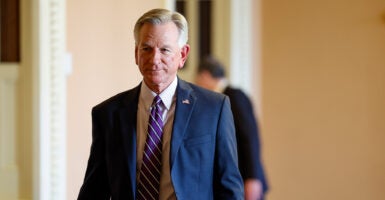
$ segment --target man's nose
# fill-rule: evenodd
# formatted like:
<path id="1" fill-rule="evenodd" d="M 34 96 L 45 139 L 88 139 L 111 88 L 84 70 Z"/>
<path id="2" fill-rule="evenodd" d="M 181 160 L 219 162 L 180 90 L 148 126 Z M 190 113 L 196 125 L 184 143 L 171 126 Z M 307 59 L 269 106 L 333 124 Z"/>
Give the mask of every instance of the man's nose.
<path id="1" fill-rule="evenodd" d="M 161 54 L 159 50 L 155 49 L 152 53 L 151 55 L 151 59 L 154 65 L 155 64 L 159 64 L 161 59 Z"/>

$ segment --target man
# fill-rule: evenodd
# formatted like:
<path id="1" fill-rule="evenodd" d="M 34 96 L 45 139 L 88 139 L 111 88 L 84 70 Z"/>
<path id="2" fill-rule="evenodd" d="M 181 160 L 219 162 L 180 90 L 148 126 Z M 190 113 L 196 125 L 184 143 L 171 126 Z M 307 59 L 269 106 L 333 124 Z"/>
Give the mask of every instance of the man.
<path id="1" fill-rule="evenodd" d="M 201 200 L 212 199 L 243 199 L 243 186 L 242 179 L 237 166 L 237 151 L 234 124 L 228 97 L 201 88 L 177 78 L 177 71 L 184 66 L 190 47 L 187 43 L 188 31 L 186 19 L 178 13 L 162 9 L 152 9 L 139 18 L 134 28 L 135 46 L 135 60 L 143 77 L 143 81 L 136 87 L 111 98 L 94 107 L 92 111 L 92 145 L 84 182 L 80 190 L 78 199 L 85 200 L 111 199 L 115 200 L 126 199 L 197 199 Z"/>
<path id="2" fill-rule="evenodd" d="M 258 129 L 256 119 L 253 113 L 253 108 L 251 102 L 245 93 L 241 90 L 230 87 L 225 77 L 225 71 L 222 64 L 212 56 L 208 56 L 201 60 L 198 67 L 198 73 L 196 79 L 197 84 L 207 89 L 222 93 L 229 96 L 235 124 L 239 162 L 239 168 L 244 182 L 245 200 L 262 200 L 265 192 L 267 191 L 267 185 L 260 157 L 260 145 L 258 133 Z"/>

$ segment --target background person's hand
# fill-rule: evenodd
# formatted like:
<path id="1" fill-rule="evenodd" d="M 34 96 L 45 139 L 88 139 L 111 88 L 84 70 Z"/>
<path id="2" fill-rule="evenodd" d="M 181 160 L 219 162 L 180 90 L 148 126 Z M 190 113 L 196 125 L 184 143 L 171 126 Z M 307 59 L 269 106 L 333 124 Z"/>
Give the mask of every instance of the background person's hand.
<path id="1" fill-rule="evenodd" d="M 263 194 L 263 190 L 262 183 L 257 179 L 247 179 L 244 183 L 245 200 L 259 200 L 261 199 Z"/>

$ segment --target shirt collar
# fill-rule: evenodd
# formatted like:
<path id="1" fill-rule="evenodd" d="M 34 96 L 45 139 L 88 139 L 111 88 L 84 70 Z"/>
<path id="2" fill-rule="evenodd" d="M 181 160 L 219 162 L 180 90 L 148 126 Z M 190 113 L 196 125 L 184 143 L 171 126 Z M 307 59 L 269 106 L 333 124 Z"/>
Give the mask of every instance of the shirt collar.
<path id="1" fill-rule="evenodd" d="M 175 94 L 178 81 L 177 82 L 178 78 L 176 76 L 175 78 L 167 88 L 161 93 L 159 95 L 166 109 L 169 110 L 171 106 L 173 99 L 173 98 Z M 144 103 L 144 104 L 146 108 L 150 108 L 152 103 L 153 99 L 157 94 L 149 89 L 147 85 L 142 80 L 141 88 L 140 97 Z"/>

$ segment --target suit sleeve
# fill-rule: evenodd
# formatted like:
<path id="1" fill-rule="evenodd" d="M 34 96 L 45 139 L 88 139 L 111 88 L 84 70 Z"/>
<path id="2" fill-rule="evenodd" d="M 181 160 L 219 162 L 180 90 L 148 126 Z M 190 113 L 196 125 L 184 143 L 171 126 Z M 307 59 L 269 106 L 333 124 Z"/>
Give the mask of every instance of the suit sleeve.
<path id="1" fill-rule="evenodd" d="M 238 146 L 239 166 L 240 171 L 244 180 L 249 179 L 257 179 L 262 182 L 264 191 L 268 190 L 267 189 L 267 185 L 263 167 L 261 159 L 261 150 L 258 125 L 256 116 L 254 115 L 252 103 L 245 93 L 240 90 L 232 90 L 227 93 L 230 98 L 232 111 L 234 116 L 234 121 L 236 130 L 237 142 Z"/>
<path id="2" fill-rule="evenodd" d="M 240 156 L 240 168 L 242 172 L 244 179 L 251 178 L 261 178 L 258 172 L 258 167 L 260 160 L 260 144 L 258 134 L 258 130 L 257 126 L 256 119 L 253 113 L 253 109 L 249 100 L 243 93 L 237 94 L 237 98 L 233 98 L 231 102 L 235 119 L 235 127 L 236 125 L 238 144 L 239 144 L 238 149 Z"/>
<path id="3" fill-rule="evenodd" d="M 98 119 L 97 109 L 94 108 L 92 111 L 92 142 L 90 155 L 85 176 L 84 181 L 79 193 L 78 200 L 105 200 L 110 199 L 110 193 L 108 187 L 108 180 L 107 176 L 106 165 L 104 157 L 105 148 L 104 144 L 105 144 L 102 128 L 100 121 L 102 121 Z"/>
<path id="4" fill-rule="evenodd" d="M 228 199 L 243 199 L 244 195 L 243 192 L 243 182 L 240 174 L 238 168 L 238 162 L 236 142 L 235 131 L 232 113 L 230 107 L 230 103 L 228 97 L 225 97 L 223 103 L 220 115 L 218 126 L 218 130 L 216 142 L 218 144 L 216 145 L 215 162 L 214 193 L 215 199 L 219 199 L 223 200 Z"/>

